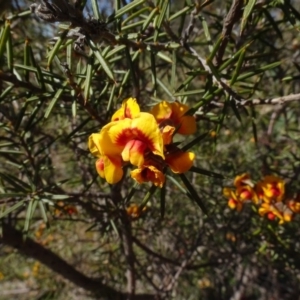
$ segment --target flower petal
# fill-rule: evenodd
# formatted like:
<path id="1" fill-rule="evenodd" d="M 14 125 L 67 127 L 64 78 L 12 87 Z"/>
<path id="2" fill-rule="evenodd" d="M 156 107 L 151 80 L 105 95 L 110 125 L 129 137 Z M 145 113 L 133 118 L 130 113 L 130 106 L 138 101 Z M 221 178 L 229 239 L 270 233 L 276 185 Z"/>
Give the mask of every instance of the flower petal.
<path id="1" fill-rule="evenodd" d="M 175 127 L 168 125 L 167 125 L 161 129 L 162 136 L 164 145 L 168 145 L 172 143 L 172 140 L 175 129 Z"/>
<path id="2" fill-rule="evenodd" d="M 172 112 L 172 108 L 171 103 L 165 102 L 167 101 L 163 101 L 154 106 L 150 112 L 155 118 L 159 124 L 161 122 L 164 120 L 171 118 Z"/>
<path id="3" fill-rule="evenodd" d="M 130 163 L 136 166 L 141 166 L 144 162 L 144 153 L 147 147 L 148 146 L 144 143 L 138 140 L 130 140 L 126 145 L 122 153 L 122 157 L 124 161 L 130 161 Z"/>
<path id="4" fill-rule="evenodd" d="M 190 109 L 187 105 L 177 102 L 169 103 L 163 100 L 162 102 L 154 106 L 151 111 L 158 123 L 162 123 L 163 121 L 168 119 L 172 121 L 171 125 L 177 128 L 178 126 L 178 133 L 186 135 L 196 133 L 196 121 L 194 117 L 189 115 L 184 114 Z"/>
<path id="5" fill-rule="evenodd" d="M 95 133 L 89 136 L 88 145 L 90 152 L 95 156 L 99 157 L 101 155 L 100 150 L 100 146 L 98 142 L 100 137 L 100 133 Z"/>
<path id="6" fill-rule="evenodd" d="M 97 148 L 100 151 L 101 155 L 107 155 L 114 156 L 121 155 L 124 146 L 116 144 L 114 140 L 111 137 L 111 132 L 115 130 L 114 128 L 121 123 L 121 124 L 124 122 L 128 124 L 131 120 L 127 119 L 123 119 L 125 120 L 119 121 L 111 122 L 104 126 L 101 130 L 99 134 L 91 134 L 90 138 Z M 120 128 L 119 131 L 115 134 L 119 134 Z"/>
<path id="7" fill-rule="evenodd" d="M 234 184 L 237 188 L 246 184 L 247 184 L 247 183 L 250 179 L 250 175 L 247 173 L 243 173 L 243 174 L 236 176 L 234 180 Z"/>
<path id="8" fill-rule="evenodd" d="M 112 184 L 116 183 L 122 179 L 123 175 L 122 162 L 120 157 L 114 157 L 102 156 L 101 158 L 96 161 L 96 168 L 99 175 L 103 178 L 109 183 Z"/>
<path id="9" fill-rule="evenodd" d="M 116 122 L 109 130 L 109 137 L 113 145 L 117 145 L 122 151 L 126 145 L 130 140 L 138 140 L 144 143 L 149 150 L 155 154 L 160 156 L 164 158 L 163 147 L 163 139 L 157 124 L 154 118 L 151 114 L 147 113 L 140 113 L 140 117 L 133 119 L 126 119 Z"/>
<path id="10" fill-rule="evenodd" d="M 132 119 L 138 117 L 140 114 L 140 108 L 138 104 L 137 103 L 135 98 L 129 98 L 125 100 L 124 100 L 120 109 L 115 112 L 111 119 L 111 121 L 116 121 L 121 120 L 125 118 L 129 118 Z"/>
<path id="11" fill-rule="evenodd" d="M 141 168 L 136 169 L 130 172 L 131 176 L 131 177 L 139 183 L 141 184 L 145 182 L 152 182 L 155 186 L 162 187 L 165 181 L 165 175 L 159 170 L 155 167 L 150 165 L 148 166 L 144 166 Z"/>
<path id="12" fill-rule="evenodd" d="M 186 172 L 192 167 L 194 159 L 195 159 L 195 154 L 192 152 L 185 152 L 179 151 L 173 154 L 170 154 L 166 156 L 166 161 L 170 168 L 174 173 L 184 173 Z"/>

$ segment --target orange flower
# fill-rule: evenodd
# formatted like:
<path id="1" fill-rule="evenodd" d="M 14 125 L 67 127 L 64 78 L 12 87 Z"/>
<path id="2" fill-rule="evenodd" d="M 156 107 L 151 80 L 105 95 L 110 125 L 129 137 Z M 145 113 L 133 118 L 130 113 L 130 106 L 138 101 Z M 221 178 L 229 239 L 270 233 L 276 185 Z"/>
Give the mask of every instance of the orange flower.
<path id="1" fill-rule="evenodd" d="M 139 116 L 133 119 L 125 118 L 118 121 L 111 122 L 102 128 L 102 130 L 98 133 L 92 134 L 89 138 L 89 148 L 92 154 L 100 158 L 96 161 L 96 168 L 100 176 L 112 184 L 118 182 L 123 177 L 122 160 L 137 166 L 142 166 L 144 162 L 144 157 L 147 152 L 151 152 L 156 155 L 160 156 L 164 159 L 163 146 L 163 139 L 157 124 L 153 116 L 147 113 L 140 113 Z"/>
<path id="2" fill-rule="evenodd" d="M 269 220 L 274 220 L 278 219 L 279 220 L 279 224 L 283 224 L 285 222 L 289 222 L 291 221 L 293 216 L 293 212 L 281 202 L 278 202 L 274 204 L 272 204 L 264 202 L 265 203 L 262 203 L 258 211 L 258 212 L 261 216 L 265 216 L 266 215 Z"/>
<path id="3" fill-rule="evenodd" d="M 166 127 L 161 128 L 161 132 L 163 140 L 164 145 L 168 145 L 172 143 L 173 135 L 175 131 L 175 127 L 168 125 L 164 126 Z"/>
<path id="4" fill-rule="evenodd" d="M 158 123 L 163 127 L 167 125 L 174 126 L 172 127 L 178 128 L 178 133 L 186 135 L 196 133 L 196 121 L 194 117 L 189 115 L 185 115 L 189 108 L 187 105 L 177 102 L 170 103 L 165 101 L 163 101 L 153 107 L 150 113 L 153 114 Z"/>
<path id="5" fill-rule="evenodd" d="M 236 176 L 234 182 L 235 187 L 237 187 L 237 188 L 241 186 L 247 185 L 248 184 L 249 186 L 250 180 L 250 175 L 247 173 L 243 173 L 243 174 Z"/>
<path id="6" fill-rule="evenodd" d="M 104 178 L 108 183 L 112 184 L 116 183 L 122 179 L 123 175 L 122 162 L 121 157 L 117 156 L 113 157 L 105 156 L 106 155 L 102 156 L 96 161 L 95 166 L 96 164 L 96 169 L 100 177 Z"/>
<path id="7" fill-rule="evenodd" d="M 265 176 L 263 180 L 257 184 L 260 185 L 264 195 L 263 200 L 268 203 L 272 201 L 274 201 L 278 202 L 282 201 L 285 191 L 285 182 L 280 178 L 276 176 L 272 175 L 268 176 Z"/>
<path id="8" fill-rule="evenodd" d="M 134 220 L 139 218 L 142 214 L 142 213 L 146 212 L 147 208 L 145 205 L 142 210 L 137 204 L 131 204 L 130 206 L 126 208 L 126 212 L 128 216 L 129 216 Z"/>
<path id="9" fill-rule="evenodd" d="M 129 98 L 123 102 L 122 107 L 111 117 L 111 122 L 104 126 L 99 133 L 90 134 L 88 145 L 91 153 L 98 158 L 96 162 L 96 169 L 99 175 L 109 183 L 113 184 L 121 180 L 123 176 L 123 164 L 130 163 L 138 168 L 132 171 L 131 175 L 136 181 L 140 183 L 148 181 L 153 182 L 154 185 L 162 187 L 165 181 L 165 177 L 163 173 L 164 168 L 168 166 L 175 173 L 184 173 L 190 169 L 195 158 L 195 154 L 191 152 L 183 152 L 172 143 L 173 135 L 177 128 L 179 133 L 186 134 L 194 133 L 196 129 L 196 122 L 194 117 L 185 114 L 188 110 L 187 106 L 178 102 L 168 103 L 165 101 L 155 106 L 152 110 L 152 114 L 141 112 L 139 106 L 134 98 Z"/>
<path id="10" fill-rule="evenodd" d="M 122 120 L 126 118 L 128 118 L 132 119 L 138 117 L 140 114 L 140 109 L 138 104 L 137 103 L 135 98 L 129 98 L 125 100 L 124 100 L 120 109 L 115 112 L 111 119 L 111 121 L 115 121 Z"/>
<path id="11" fill-rule="evenodd" d="M 277 218 L 279 219 L 279 223 L 282 224 L 284 221 L 283 215 L 281 211 L 279 210 L 272 204 L 264 202 L 265 203 L 262 203 L 258 211 L 258 212 L 260 216 L 264 216 L 266 215 L 269 220 L 274 220 Z"/>
<path id="12" fill-rule="evenodd" d="M 265 201 L 264 199 L 265 195 L 264 197 L 264 191 L 263 191 L 261 182 L 259 182 L 255 185 L 254 189 L 257 196 L 258 202 Z"/>
<path id="13" fill-rule="evenodd" d="M 225 187 L 223 190 L 223 195 L 227 198 L 229 198 L 228 202 L 228 206 L 232 209 L 236 209 L 239 213 L 242 210 L 243 206 L 243 202 L 241 201 L 240 200 L 237 195 L 232 189 Z"/>
<path id="14" fill-rule="evenodd" d="M 159 169 L 152 165 L 143 165 L 143 166 L 132 171 L 131 172 L 131 177 L 139 183 L 150 182 L 152 182 L 155 186 L 162 187 L 165 181 L 165 176 Z"/>
<path id="15" fill-rule="evenodd" d="M 237 187 L 236 192 L 236 193 L 238 197 L 241 201 L 251 200 L 255 203 L 258 203 L 258 199 L 256 194 L 253 188 L 248 185 L 241 185 Z"/>
<path id="16" fill-rule="evenodd" d="M 166 156 L 165 160 L 168 165 L 174 174 L 175 173 L 179 174 L 187 172 L 192 166 L 195 158 L 195 154 L 192 152 L 184 152 L 177 148 L 173 148 L 171 152 L 166 154 Z"/>
<path id="17" fill-rule="evenodd" d="M 291 210 L 295 213 L 300 213 L 300 203 L 296 198 L 296 202 L 295 200 L 291 200 L 287 201 L 287 205 L 290 209 Z"/>

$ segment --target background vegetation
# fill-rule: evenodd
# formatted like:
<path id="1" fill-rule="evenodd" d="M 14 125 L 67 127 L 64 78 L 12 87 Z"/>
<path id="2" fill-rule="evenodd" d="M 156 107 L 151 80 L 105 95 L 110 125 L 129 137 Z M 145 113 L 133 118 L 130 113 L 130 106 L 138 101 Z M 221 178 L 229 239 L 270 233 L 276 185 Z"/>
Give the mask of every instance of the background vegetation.
<path id="1" fill-rule="evenodd" d="M 287 299 L 299 299 L 300 270 L 299 215 L 290 223 L 280 225 L 259 216 L 255 208 L 248 205 L 240 212 L 230 210 L 222 193 L 223 186 L 230 186 L 238 173 L 249 172 L 256 181 L 266 174 L 276 174 L 286 181 L 287 194 L 292 196 L 300 190 L 300 87 L 299 83 L 300 59 L 300 6 L 298 1 L 280 0 L 181 1 L 145 0 L 123 1 L 72 1 L 55 0 L 38 2 L 29 9 L 31 1 L 3 1 L 0 5 L 0 205 L 1 230 L 0 265 L 0 299 Z M 179 142 L 190 145 L 196 154 L 196 166 L 202 169 L 201 173 L 187 172 L 189 185 L 176 176 L 169 174 L 165 189 L 155 189 L 149 185 L 135 185 L 127 175 L 120 184 L 110 186 L 96 174 L 93 158 L 87 148 L 88 136 L 105 125 L 124 99 L 135 96 L 144 112 L 160 100 L 185 102 L 197 118 L 198 130 L 194 137 Z M 126 209 L 134 204 L 147 206 L 139 216 L 130 215 Z M 205 206 L 207 214 L 198 206 Z"/>

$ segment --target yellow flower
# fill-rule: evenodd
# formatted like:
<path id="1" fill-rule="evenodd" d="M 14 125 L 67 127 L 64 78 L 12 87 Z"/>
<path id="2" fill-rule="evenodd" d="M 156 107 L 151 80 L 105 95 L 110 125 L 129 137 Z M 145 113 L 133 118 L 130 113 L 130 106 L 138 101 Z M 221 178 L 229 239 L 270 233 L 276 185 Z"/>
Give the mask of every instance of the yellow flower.
<path id="1" fill-rule="evenodd" d="M 128 216 L 134 220 L 138 219 L 142 214 L 142 213 L 146 212 L 147 208 L 145 205 L 142 210 L 137 204 L 131 204 L 130 206 L 126 208 L 126 212 Z"/>
<path id="2" fill-rule="evenodd" d="M 177 148 L 178 149 L 173 149 L 170 153 L 166 154 L 166 156 L 165 160 L 168 165 L 174 174 L 175 173 L 179 174 L 187 172 L 192 166 L 195 158 L 195 154 L 192 152 L 184 152 Z"/>
<path id="3" fill-rule="evenodd" d="M 287 201 L 287 205 L 290 209 L 291 210 L 295 213 L 300 213 L 300 202 L 296 200 L 289 200 Z"/>
<path id="4" fill-rule="evenodd" d="M 275 201 L 278 202 L 282 201 L 285 191 L 285 182 L 280 178 L 276 176 L 272 175 L 268 176 L 265 176 L 262 181 L 258 183 L 263 191 L 264 196 L 263 198 L 265 202 L 270 203 L 271 201 Z"/>
<path id="5" fill-rule="evenodd" d="M 124 100 L 120 109 L 115 112 L 111 119 L 111 121 L 116 121 L 121 120 L 125 118 L 129 118 L 132 119 L 138 117 L 140 114 L 140 108 L 138 104 L 137 103 L 135 98 L 129 98 L 125 100 Z"/>
<path id="6" fill-rule="evenodd" d="M 175 131 L 175 127 L 168 125 L 164 126 L 166 127 L 161 128 L 161 132 L 163 140 L 164 145 L 168 145 L 172 143 L 173 135 Z"/>
<path id="7" fill-rule="evenodd" d="M 244 185 L 249 184 L 250 179 L 250 175 L 247 173 L 243 173 L 243 174 L 236 176 L 234 182 L 235 187 L 237 187 L 237 188 Z"/>
<path id="8" fill-rule="evenodd" d="M 131 172 L 131 177 L 139 183 L 150 182 L 152 182 L 155 186 L 162 187 L 165 181 L 165 176 L 159 169 L 152 165 L 143 165 L 143 166 L 132 171 Z"/>
<path id="9" fill-rule="evenodd" d="M 122 179 L 123 175 L 122 162 L 121 157 L 117 156 L 113 157 L 106 156 L 102 156 L 96 161 L 95 166 L 96 164 L 96 169 L 100 177 L 104 178 L 108 183 L 112 184 L 116 183 Z"/>
<path id="10" fill-rule="evenodd" d="M 285 222 L 289 222 L 291 221 L 293 216 L 293 212 L 281 202 L 278 202 L 273 204 L 265 202 L 263 203 L 262 203 L 258 211 L 258 212 L 261 216 L 265 216 L 266 215 L 269 220 L 273 220 L 277 219 L 279 220 L 279 224 L 283 224 Z"/>
<path id="11" fill-rule="evenodd" d="M 258 199 L 256 194 L 253 188 L 248 185 L 243 185 L 245 186 L 240 185 L 242 186 L 238 186 L 236 190 L 236 193 L 238 197 L 241 201 L 251 200 L 255 203 L 258 203 Z"/>
<path id="12" fill-rule="evenodd" d="M 150 112 L 155 118 L 161 127 L 168 125 L 178 128 L 178 133 L 186 135 L 196 133 L 196 121 L 194 117 L 189 115 L 184 114 L 190 109 L 187 105 L 177 102 L 170 103 L 165 101 L 163 101 L 158 104 L 154 106 Z"/>
<path id="13" fill-rule="evenodd" d="M 228 206 L 232 209 L 235 209 L 240 212 L 242 210 L 243 206 L 243 202 L 241 201 L 240 200 L 237 195 L 232 189 L 226 187 L 224 188 L 223 189 L 223 195 L 227 198 L 229 198 L 228 202 Z"/>
<path id="14" fill-rule="evenodd" d="M 89 148 L 92 154 L 99 158 L 96 163 L 96 167 L 98 174 L 112 184 L 118 182 L 123 177 L 122 161 L 129 162 L 132 164 L 141 167 L 144 163 L 145 155 L 149 152 L 164 158 L 163 147 L 163 139 L 154 117 L 148 113 L 139 113 L 139 116 L 133 119 L 125 118 L 118 121 L 111 122 L 102 128 L 101 132 L 92 134 L 89 138 Z"/>

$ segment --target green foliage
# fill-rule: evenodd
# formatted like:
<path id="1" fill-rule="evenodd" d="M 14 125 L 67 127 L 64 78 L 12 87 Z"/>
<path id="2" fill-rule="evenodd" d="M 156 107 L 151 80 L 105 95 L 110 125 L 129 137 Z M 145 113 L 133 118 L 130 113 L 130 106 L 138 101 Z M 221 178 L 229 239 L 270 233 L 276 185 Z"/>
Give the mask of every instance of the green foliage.
<path id="1" fill-rule="evenodd" d="M 140 0 L 107 2 L 112 5 L 105 11 L 101 1 L 72 1 L 52 0 L 38 3 L 29 9 L 16 1 L 5 9 L 0 24 L 0 215 L 4 248 L 0 251 L 4 288 L 6 282 L 22 281 L 28 290 L 28 299 L 64 299 L 65 293 L 72 300 L 72 287 L 45 269 L 38 275 L 31 270 L 27 278 L 24 273 L 34 258 L 96 298 L 116 299 L 129 294 L 129 299 L 154 299 L 155 294 L 164 299 L 239 299 L 238 295 L 254 299 L 295 299 L 299 294 L 298 278 L 300 269 L 298 217 L 290 223 L 282 226 L 260 217 L 251 205 L 240 213 L 230 210 L 222 194 L 222 187 L 230 185 L 236 174 L 249 171 L 257 179 L 266 174 L 276 174 L 285 179 L 290 197 L 300 190 L 300 148 L 299 95 L 300 45 L 299 30 L 300 18 L 298 1 L 156 1 Z M 195 165 L 187 173 L 176 176 L 168 171 L 166 185 L 161 189 L 147 184 L 137 185 L 128 177 L 129 167 L 124 167 L 125 175 L 121 183 L 111 186 L 98 176 L 87 146 L 89 134 L 100 131 L 123 100 L 134 96 L 145 111 L 162 100 L 183 102 L 191 107 L 188 113 L 196 117 L 198 129 L 194 136 L 176 141 L 182 150 L 196 153 Z M 127 209 L 131 203 L 139 206 L 137 218 L 129 215 Z M 65 271 L 60 256 L 71 264 L 73 277 Z M 41 238 L 35 235 L 41 223 L 46 225 Z M 32 259 L 25 259 L 13 252 L 13 247 Z M 41 246 L 52 251 L 43 257 Z M 53 239 L 44 241 L 51 232 Z M 30 287 L 30 277 L 34 282 L 34 288 Z"/>

